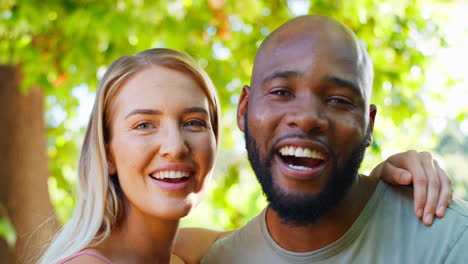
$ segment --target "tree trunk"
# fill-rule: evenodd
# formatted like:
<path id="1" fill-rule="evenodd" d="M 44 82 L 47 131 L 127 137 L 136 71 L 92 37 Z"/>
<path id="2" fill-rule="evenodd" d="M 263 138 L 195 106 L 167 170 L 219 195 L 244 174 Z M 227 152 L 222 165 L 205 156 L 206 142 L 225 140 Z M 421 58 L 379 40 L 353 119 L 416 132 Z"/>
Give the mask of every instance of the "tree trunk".
<path id="1" fill-rule="evenodd" d="M 31 88 L 25 96 L 20 91 L 20 85 L 22 80 L 21 65 L 13 66 L 0 66 L 0 202 L 6 209 L 9 218 L 15 229 L 17 238 L 14 250 L 6 250 L 5 241 L 0 241 L 0 263 L 23 263 L 35 260 L 55 229 L 56 224 L 54 211 L 49 199 L 47 181 L 49 175 L 47 163 L 46 130 L 44 118 L 44 95 L 39 88 Z"/>

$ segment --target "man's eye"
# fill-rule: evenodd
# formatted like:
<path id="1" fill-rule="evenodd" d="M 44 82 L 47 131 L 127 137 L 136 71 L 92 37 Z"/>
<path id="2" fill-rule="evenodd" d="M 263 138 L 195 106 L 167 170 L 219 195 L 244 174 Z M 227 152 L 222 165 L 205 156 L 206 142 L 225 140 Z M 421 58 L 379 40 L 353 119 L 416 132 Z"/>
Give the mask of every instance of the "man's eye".
<path id="1" fill-rule="evenodd" d="M 154 125 L 152 123 L 148 122 L 142 122 L 138 124 L 136 124 L 138 125 L 134 128 L 144 130 L 154 128 Z"/>
<path id="2" fill-rule="evenodd" d="M 270 93 L 276 95 L 281 96 L 289 96 L 293 95 L 288 91 L 283 89 L 277 89 L 279 90 L 275 90 Z"/>
<path id="3" fill-rule="evenodd" d="M 353 105 L 353 103 L 349 100 L 344 98 L 338 97 L 333 97 L 328 100 L 328 101 L 333 104 L 348 105 Z"/>

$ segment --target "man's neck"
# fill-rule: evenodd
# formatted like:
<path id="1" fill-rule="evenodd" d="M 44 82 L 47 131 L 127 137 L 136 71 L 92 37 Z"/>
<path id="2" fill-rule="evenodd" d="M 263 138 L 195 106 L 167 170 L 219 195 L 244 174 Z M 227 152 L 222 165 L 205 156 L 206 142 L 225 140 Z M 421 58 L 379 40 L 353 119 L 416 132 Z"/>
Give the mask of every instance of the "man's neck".
<path id="1" fill-rule="evenodd" d="M 322 248 L 336 241 L 344 235 L 358 217 L 366 205 L 373 193 L 379 181 L 371 177 L 359 176 L 345 196 L 337 205 L 328 212 L 313 223 L 306 225 L 295 226 L 284 222 L 275 211 L 268 207 L 266 214 L 266 223 L 270 234 L 275 242 L 284 249 L 295 252 L 308 252 Z"/>

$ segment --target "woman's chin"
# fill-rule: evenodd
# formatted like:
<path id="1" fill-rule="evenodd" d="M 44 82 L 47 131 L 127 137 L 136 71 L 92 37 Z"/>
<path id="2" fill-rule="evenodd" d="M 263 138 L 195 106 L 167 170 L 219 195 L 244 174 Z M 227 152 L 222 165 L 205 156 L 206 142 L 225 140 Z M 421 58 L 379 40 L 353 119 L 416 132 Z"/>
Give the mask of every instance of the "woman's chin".
<path id="1" fill-rule="evenodd" d="M 158 208 L 154 208 L 153 215 L 160 218 L 168 220 L 178 220 L 186 216 L 191 212 L 194 207 L 195 206 L 190 203 L 183 202 L 177 203 L 172 202 L 165 205 L 159 206 Z"/>

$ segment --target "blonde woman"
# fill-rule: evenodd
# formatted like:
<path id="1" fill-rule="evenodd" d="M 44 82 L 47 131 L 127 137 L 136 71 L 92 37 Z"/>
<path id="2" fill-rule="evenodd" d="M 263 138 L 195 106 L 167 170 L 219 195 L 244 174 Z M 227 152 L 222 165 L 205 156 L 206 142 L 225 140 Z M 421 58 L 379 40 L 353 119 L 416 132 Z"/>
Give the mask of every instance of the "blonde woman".
<path id="1" fill-rule="evenodd" d="M 92 263 L 92 261 L 109 262 L 106 258 L 121 263 L 168 263 L 171 257 L 172 247 L 180 218 L 188 214 L 191 208 L 200 200 L 212 171 L 218 138 L 218 101 L 213 84 L 202 69 L 189 57 L 176 51 L 165 49 L 151 49 L 133 56 L 124 56 L 112 63 L 100 83 L 84 142 L 79 163 L 79 197 L 73 216 L 47 250 L 39 263 Z M 68 261 L 63 260 L 84 249 L 91 249 L 86 253 L 99 256 L 82 255 Z"/>
<path id="2" fill-rule="evenodd" d="M 185 261 L 173 254 L 179 220 L 188 214 L 203 196 L 207 182 L 211 176 L 219 137 L 219 106 L 215 88 L 206 73 L 187 55 L 168 49 L 150 49 L 133 56 L 124 56 L 112 63 L 101 81 L 87 129 L 79 163 L 78 181 L 79 193 L 76 207 L 72 217 L 53 241 L 41 259 L 40 263 L 182 263 L 196 263 L 215 239 L 224 234 L 217 231 L 185 232 L 178 242 L 179 247 L 177 251 Z M 397 181 L 402 171 L 393 167 L 390 161 L 383 164 L 384 172 L 377 172 L 376 176 L 385 175 L 390 180 Z"/>

